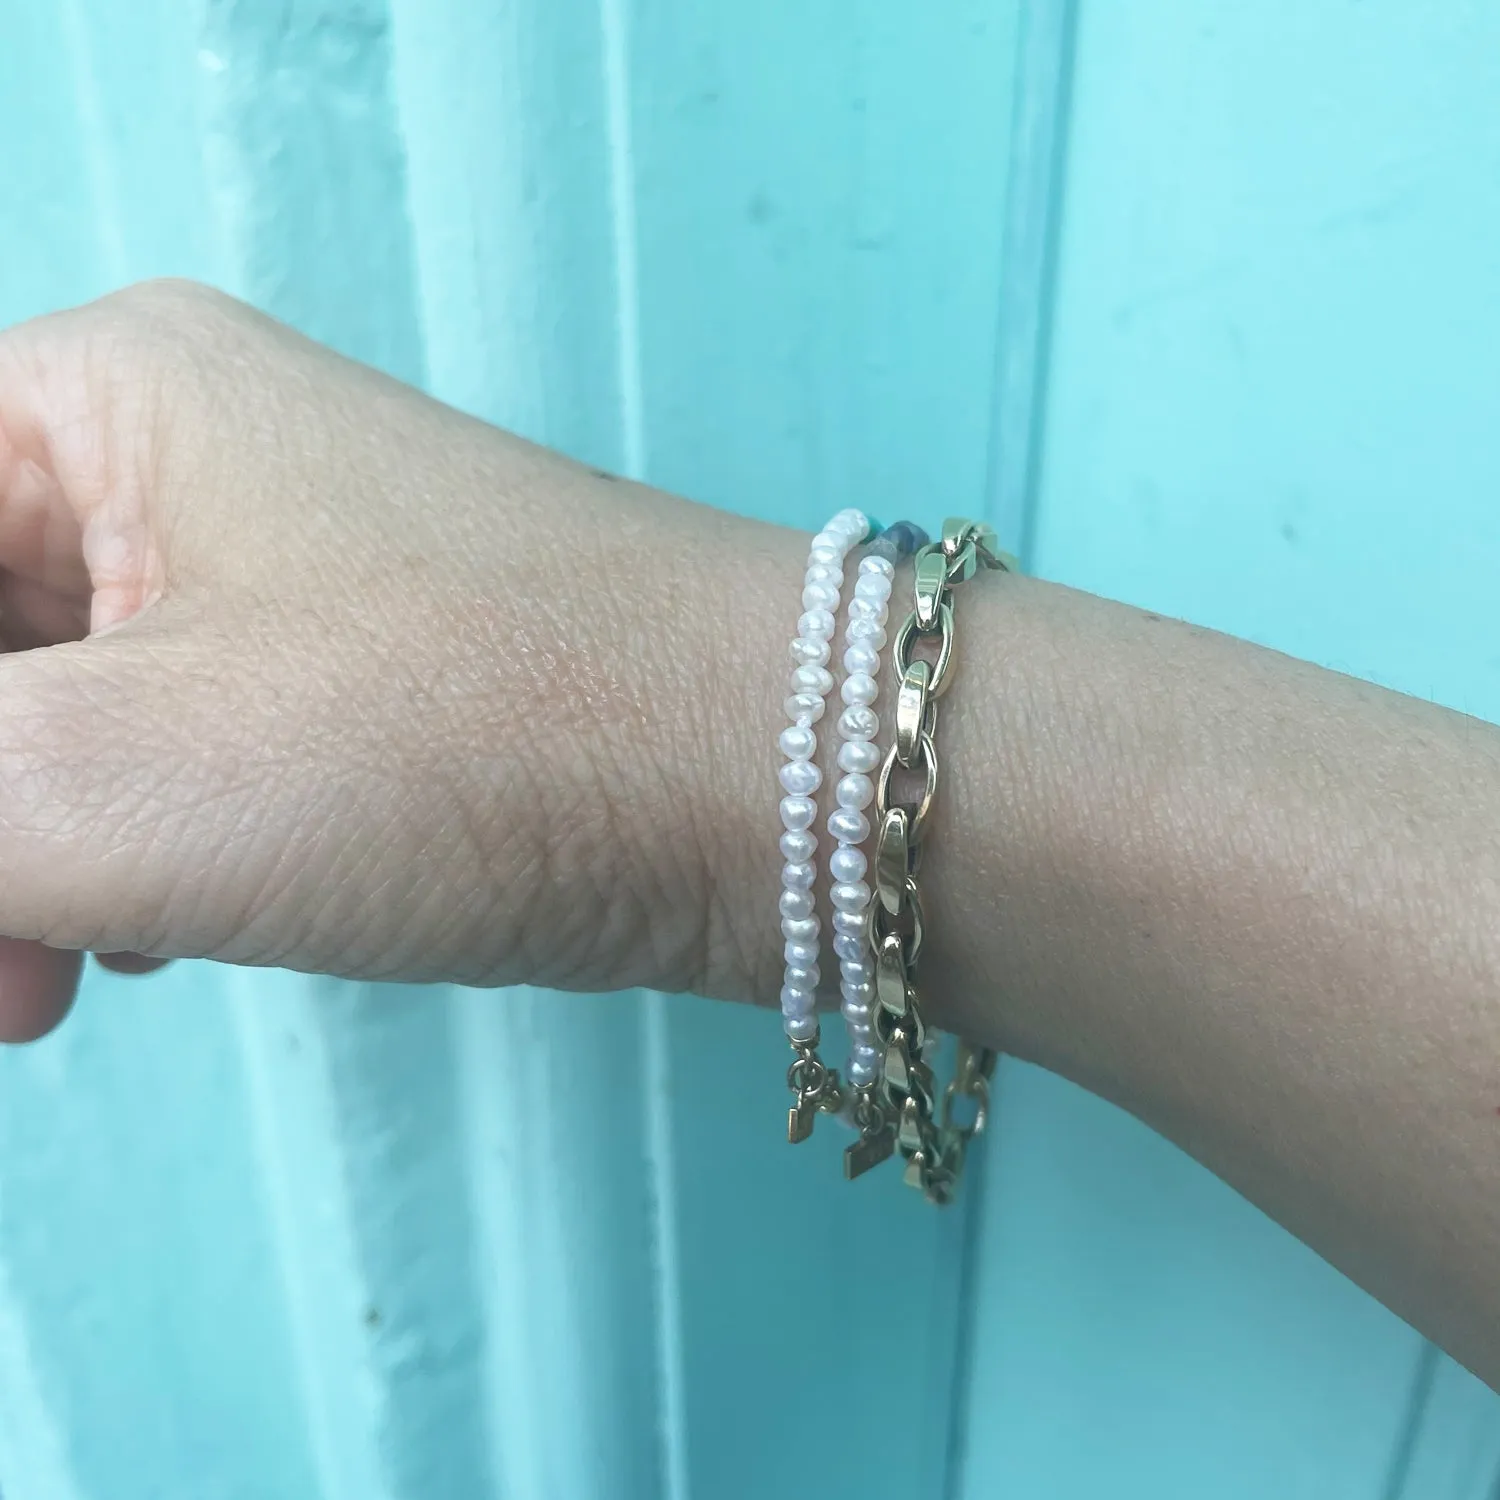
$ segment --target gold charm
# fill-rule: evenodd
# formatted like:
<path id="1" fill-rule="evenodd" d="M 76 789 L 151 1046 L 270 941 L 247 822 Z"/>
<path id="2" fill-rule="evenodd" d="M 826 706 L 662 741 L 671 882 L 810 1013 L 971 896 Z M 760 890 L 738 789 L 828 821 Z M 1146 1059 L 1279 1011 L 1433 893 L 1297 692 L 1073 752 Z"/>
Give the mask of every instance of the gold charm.
<path id="1" fill-rule="evenodd" d="M 817 1112 L 835 1112 L 840 1108 L 843 1098 L 837 1072 L 828 1068 L 816 1054 L 818 1040 L 816 1036 L 809 1041 L 794 1044 L 796 1056 L 787 1073 L 787 1084 L 796 1099 L 788 1112 L 788 1143 L 798 1144 L 811 1137 Z"/>
<path id="2" fill-rule="evenodd" d="M 887 1128 L 876 1134 L 862 1135 L 856 1142 L 846 1147 L 843 1158 L 845 1179 L 851 1181 L 887 1160 L 893 1153 L 895 1143 L 893 1133 Z"/>
<path id="3" fill-rule="evenodd" d="M 854 1090 L 853 1119 L 860 1132 L 859 1139 L 844 1150 L 844 1178 L 851 1181 L 885 1161 L 894 1153 L 895 1135 L 872 1086 Z"/>

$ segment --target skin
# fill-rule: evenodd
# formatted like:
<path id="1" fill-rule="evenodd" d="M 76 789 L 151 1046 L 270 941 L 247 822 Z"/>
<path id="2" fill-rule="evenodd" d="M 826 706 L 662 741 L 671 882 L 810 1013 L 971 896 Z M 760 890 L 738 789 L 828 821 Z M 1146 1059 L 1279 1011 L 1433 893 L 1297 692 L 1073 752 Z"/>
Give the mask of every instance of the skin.
<path id="1" fill-rule="evenodd" d="M 72 1000 L 83 950 L 129 972 L 184 955 L 369 978 L 604 989 L 644 985 L 772 1004 L 779 988 L 774 735 L 806 538 L 599 475 L 511 438 L 333 355 L 214 293 L 163 283 L 0 334 L 0 771 L 0 1035 L 22 1041 L 57 1023 Z M 923 874 L 929 921 L 923 979 L 933 1021 L 1062 1072 L 1130 1109 L 1210 1166 L 1493 1385 L 1500 1381 L 1500 920 L 1500 730 L 1184 624 L 1034 581 L 989 574 L 959 594 L 959 670 L 941 717 L 942 784 Z"/>

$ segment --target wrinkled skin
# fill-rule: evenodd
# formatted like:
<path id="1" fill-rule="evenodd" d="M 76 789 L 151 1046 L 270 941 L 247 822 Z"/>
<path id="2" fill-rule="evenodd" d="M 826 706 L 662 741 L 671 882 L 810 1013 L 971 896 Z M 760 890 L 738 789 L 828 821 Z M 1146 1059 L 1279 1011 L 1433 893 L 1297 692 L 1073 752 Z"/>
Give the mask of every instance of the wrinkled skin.
<path id="1" fill-rule="evenodd" d="M 744 891 L 775 867 L 740 854 L 753 782 L 758 816 L 771 812 L 769 767 L 746 726 L 752 714 L 715 666 L 765 614 L 756 567 L 795 579 L 799 544 L 791 534 L 725 517 L 566 463 L 327 352 L 222 296 L 188 284 L 160 282 L 0 334 L 0 758 L 0 1038 L 34 1037 L 64 1014 L 86 949 L 126 972 L 180 955 L 364 977 L 599 988 L 638 984 L 742 994 L 758 983 L 742 960 Z M 671 559 L 672 607 L 663 607 L 663 559 Z"/>

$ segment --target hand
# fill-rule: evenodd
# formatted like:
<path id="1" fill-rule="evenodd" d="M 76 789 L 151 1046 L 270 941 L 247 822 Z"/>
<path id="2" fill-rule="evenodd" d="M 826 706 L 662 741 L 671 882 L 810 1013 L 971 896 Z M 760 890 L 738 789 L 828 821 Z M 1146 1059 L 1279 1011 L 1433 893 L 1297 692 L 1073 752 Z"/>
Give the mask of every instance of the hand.
<path id="1" fill-rule="evenodd" d="M 0 1037 L 27 1038 L 51 1026 L 70 1002 L 83 949 L 125 968 L 187 955 L 364 977 L 599 988 L 639 984 L 729 991 L 741 986 L 736 913 L 748 881 L 774 899 L 774 833 L 767 824 L 764 861 L 746 853 L 745 818 L 773 815 L 769 683 L 746 696 L 744 673 L 800 565 L 796 539 L 567 464 L 319 348 L 228 299 L 187 284 L 153 284 L 0 334 L 0 700 Z"/>

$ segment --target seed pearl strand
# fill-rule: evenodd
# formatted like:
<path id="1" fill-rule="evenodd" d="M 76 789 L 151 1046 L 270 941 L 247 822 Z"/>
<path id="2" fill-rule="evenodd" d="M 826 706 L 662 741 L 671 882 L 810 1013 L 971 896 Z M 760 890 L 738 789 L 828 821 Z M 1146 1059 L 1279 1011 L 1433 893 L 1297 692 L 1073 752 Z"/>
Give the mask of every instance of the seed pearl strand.
<path id="1" fill-rule="evenodd" d="M 780 1001 L 785 1033 L 794 1044 L 812 1042 L 819 1033 L 815 996 L 819 981 L 820 927 L 813 890 L 816 877 L 815 795 L 823 776 L 815 760 L 817 745 L 816 723 L 822 716 L 835 679 L 828 669 L 848 554 L 870 533 L 869 519 L 857 509 L 839 511 L 813 539 L 805 576 L 798 632 L 789 649 L 793 665 L 785 708 L 790 725 L 780 733 L 778 745 L 786 759 L 778 774 L 782 786 L 780 850 L 784 858 L 780 904 L 785 966 Z"/>
<path id="2" fill-rule="evenodd" d="M 859 567 L 845 635 L 843 709 L 837 728 L 841 742 L 837 762 L 843 774 L 836 788 L 837 808 L 829 815 L 827 826 L 836 846 L 830 858 L 835 937 L 833 945 L 840 962 L 842 1012 L 850 1036 L 849 1082 L 857 1088 L 872 1084 L 879 1074 L 879 1056 L 873 1031 L 874 972 L 865 928 L 872 891 L 866 881 L 867 859 L 861 847 L 869 838 L 870 826 L 865 811 L 875 795 L 871 774 L 879 765 L 881 755 L 875 744 L 880 722 L 873 706 L 878 693 L 880 665 L 896 562 L 908 538 L 906 522 L 875 539 Z"/>

